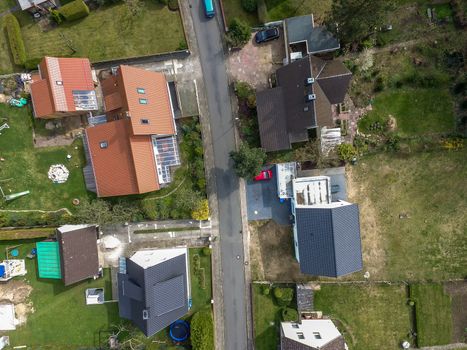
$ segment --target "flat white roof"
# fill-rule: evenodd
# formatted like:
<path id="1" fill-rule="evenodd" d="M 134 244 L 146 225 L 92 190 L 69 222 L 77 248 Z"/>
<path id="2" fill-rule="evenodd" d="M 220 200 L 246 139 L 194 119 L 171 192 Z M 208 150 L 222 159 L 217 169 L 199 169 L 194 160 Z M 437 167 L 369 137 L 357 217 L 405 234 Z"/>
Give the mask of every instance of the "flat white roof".
<path id="1" fill-rule="evenodd" d="M 318 205 L 326 204 L 330 204 L 332 200 L 331 196 L 331 192 L 330 177 L 324 176 L 317 176 L 315 177 L 307 177 L 294 179 L 292 183 L 293 189 L 293 194 L 294 202 L 296 207 L 308 207 Z"/>
<path id="2" fill-rule="evenodd" d="M 8 304 L 6 305 L 0 305 L 0 330 L 4 331 L 7 330 L 15 330 L 16 328 L 15 310 L 13 304 Z"/>
<path id="3" fill-rule="evenodd" d="M 18 2 L 22 10 L 25 10 L 30 8 L 34 6 L 32 5 L 38 5 L 47 1 L 49 0 L 18 0 Z"/>
<path id="4" fill-rule="evenodd" d="M 276 164 L 277 189 L 278 197 L 283 199 L 288 198 L 293 198 L 292 181 L 296 176 L 296 162 L 289 162 L 287 163 L 282 163 Z"/>
<path id="5" fill-rule="evenodd" d="M 158 264 L 176 257 L 182 255 L 188 256 L 188 252 L 186 247 L 181 248 L 172 248 L 166 249 L 146 250 L 138 251 L 129 259 L 131 260 L 145 269 L 154 266 Z"/>
<path id="6" fill-rule="evenodd" d="M 340 333 L 331 320 L 323 319 L 316 319 L 312 320 L 304 320 L 300 323 L 286 322 L 282 322 L 281 325 L 282 330 L 285 337 L 310 347 L 317 348 L 321 348 L 331 341 L 342 335 Z"/>
<path id="7" fill-rule="evenodd" d="M 64 233 L 81 229 L 89 227 L 94 225 L 81 224 L 79 225 L 65 225 L 58 228 L 59 229 L 56 229 L 62 233 Z"/>

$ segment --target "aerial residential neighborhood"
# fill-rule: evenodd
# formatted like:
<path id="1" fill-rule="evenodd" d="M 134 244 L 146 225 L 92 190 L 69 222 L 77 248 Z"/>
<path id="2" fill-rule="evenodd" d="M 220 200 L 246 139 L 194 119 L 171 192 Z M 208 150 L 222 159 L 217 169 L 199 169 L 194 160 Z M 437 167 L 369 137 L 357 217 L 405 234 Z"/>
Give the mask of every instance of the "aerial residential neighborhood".
<path id="1" fill-rule="evenodd" d="M 467 2 L 455 0 L 0 0 L 0 303 L 0 349 L 192 350 L 467 350 Z"/>

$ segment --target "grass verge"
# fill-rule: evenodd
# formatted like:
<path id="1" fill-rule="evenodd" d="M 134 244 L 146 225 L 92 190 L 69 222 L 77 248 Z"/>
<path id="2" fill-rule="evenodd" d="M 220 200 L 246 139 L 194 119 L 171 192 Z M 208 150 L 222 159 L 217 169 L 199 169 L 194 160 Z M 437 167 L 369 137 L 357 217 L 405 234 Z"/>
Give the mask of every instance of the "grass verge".
<path id="1" fill-rule="evenodd" d="M 400 341 L 406 339 L 411 327 L 409 315 L 409 307 L 407 306 L 406 291 L 404 286 L 394 285 L 390 286 L 384 285 L 352 285 L 322 284 L 321 289 L 314 294 L 314 305 L 316 310 L 323 311 L 323 315 L 328 315 L 333 319 L 343 335 L 351 350 L 392 350 L 400 349 Z"/>
<path id="2" fill-rule="evenodd" d="M 0 241 L 11 240 L 33 239 L 38 238 L 45 238 L 49 237 L 54 234 L 56 228 L 34 228 L 36 229 L 13 230 L 4 230 L 0 231 Z"/>
<path id="3" fill-rule="evenodd" d="M 451 300 L 449 295 L 445 294 L 442 284 L 414 284 L 410 286 L 410 297 L 415 303 L 416 322 L 417 332 L 417 342 L 419 347 L 440 345 L 451 344 L 452 333 Z"/>

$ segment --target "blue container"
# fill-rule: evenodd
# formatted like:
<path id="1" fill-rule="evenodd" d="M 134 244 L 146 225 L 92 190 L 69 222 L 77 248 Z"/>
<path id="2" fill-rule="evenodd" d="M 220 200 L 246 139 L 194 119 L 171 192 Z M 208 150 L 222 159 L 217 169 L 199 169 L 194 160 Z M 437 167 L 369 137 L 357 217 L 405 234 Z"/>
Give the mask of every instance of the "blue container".
<path id="1" fill-rule="evenodd" d="M 0 265 L 0 278 L 3 277 L 4 277 L 5 273 L 5 267 L 4 265 Z"/>

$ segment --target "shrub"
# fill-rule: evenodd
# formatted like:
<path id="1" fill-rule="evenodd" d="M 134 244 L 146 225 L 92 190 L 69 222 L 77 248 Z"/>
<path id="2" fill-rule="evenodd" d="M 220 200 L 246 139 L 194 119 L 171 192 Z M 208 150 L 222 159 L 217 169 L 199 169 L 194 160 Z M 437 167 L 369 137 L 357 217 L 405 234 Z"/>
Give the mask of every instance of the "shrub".
<path id="1" fill-rule="evenodd" d="M 294 322 L 298 321 L 298 311 L 292 308 L 284 307 L 281 312 L 282 320 L 285 322 Z"/>
<path id="2" fill-rule="evenodd" d="M 203 247 L 202 250 L 202 254 L 205 256 L 210 256 L 211 254 L 212 253 L 210 248 L 208 247 Z"/>
<path id="3" fill-rule="evenodd" d="M 61 7 L 60 7 L 58 11 L 63 18 L 67 21 L 72 21 L 88 16 L 90 12 L 88 7 L 84 2 L 83 0 L 75 0 L 71 2 Z"/>
<path id="4" fill-rule="evenodd" d="M 400 150 L 400 137 L 397 135 L 390 135 L 386 142 L 386 145 L 388 150 L 396 152 Z"/>
<path id="5" fill-rule="evenodd" d="M 4 17 L 5 21 L 6 30 L 8 35 L 9 43 L 14 62 L 17 65 L 23 65 L 26 60 L 26 53 L 24 44 L 19 23 L 16 17 L 12 14 L 9 14 Z"/>
<path id="6" fill-rule="evenodd" d="M 188 48 L 188 47 L 187 43 L 185 39 L 181 39 L 179 43 L 179 45 L 177 49 L 178 50 L 187 50 Z"/>
<path id="7" fill-rule="evenodd" d="M 235 92 L 238 98 L 241 99 L 246 99 L 252 94 L 254 94 L 254 90 L 253 87 L 246 82 L 240 81 L 236 82 L 235 81 L 234 88 Z"/>
<path id="8" fill-rule="evenodd" d="M 375 81 L 374 90 L 374 92 L 382 92 L 380 91 L 384 90 L 385 85 L 384 82 L 384 78 L 382 76 L 378 76 Z"/>
<path id="9" fill-rule="evenodd" d="M 57 24 L 61 24 L 63 20 L 63 18 L 58 10 L 52 9 L 50 12 L 52 18 Z"/>
<path id="10" fill-rule="evenodd" d="M 39 64 L 41 60 L 41 58 L 29 58 L 28 60 L 27 58 L 24 64 L 24 67 L 27 69 L 37 69 L 37 67 Z"/>
<path id="11" fill-rule="evenodd" d="M 168 0 L 168 7 L 171 11 L 175 11 L 179 10 L 179 5 L 178 0 Z"/>
<path id="12" fill-rule="evenodd" d="M 244 22 L 234 17 L 230 23 L 229 28 L 227 35 L 227 41 L 230 46 L 237 47 L 241 47 L 245 45 L 249 40 L 251 36 L 251 30 L 249 26 Z"/>
<path id="13" fill-rule="evenodd" d="M 263 285 L 261 288 L 261 293 L 266 296 L 270 294 L 270 290 L 271 290 L 270 286 L 266 285 Z"/>
<path id="14" fill-rule="evenodd" d="M 340 159 L 347 162 L 347 161 L 351 161 L 353 158 L 357 156 L 357 152 L 352 144 L 344 143 L 337 146 L 337 152 L 339 159 Z"/>
<path id="15" fill-rule="evenodd" d="M 243 8 L 246 12 L 253 13 L 257 10 L 257 0 L 242 0 L 241 3 Z"/>
<path id="16" fill-rule="evenodd" d="M 291 302 L 293 299 L 294 292 L 292 288 L 287 288 L 275 287 L 273 291 L 274 296 L 278 305 L 281 306 L 288 306 Z"/>
<path id="17" fill-rule="evenodd" d="M 259 148 L 252 148 L 248 145 L 245 142 L 240 145 L 239 151 L 231 151 L 230 156 L 234 162 L 234 168 L 236 173 L 239 177 L 248 178 L 252 178 L 257 175 L 261 171 L 262 167 L 266 160 L 266 154 L 263 149 Z"/>
<path id="18" fill-rule="evenodd" d="M 191 215 L 194 220 L 199 220 L 199 221 L 203 220 L 207 220 L 209 217 L 209 204 L 207 199 L 203 199 L 196 204 L 196 208 L 192 211 Z"/>
<path id="19" fill-rule="evenodd" d="M 193 317 L 191 321 L 191 341 L 193 350 L 214 350 L 214 338 L 213 321 L 212 314 L 211 310 L 203 310 L 196 313 Z"/>

